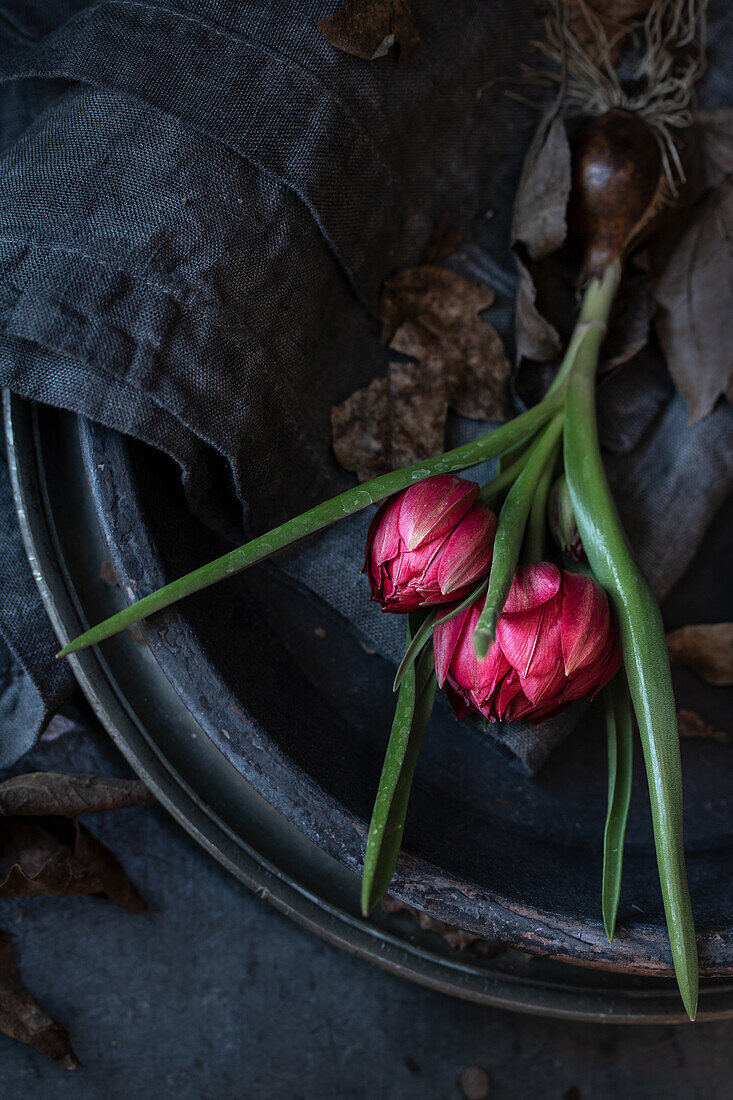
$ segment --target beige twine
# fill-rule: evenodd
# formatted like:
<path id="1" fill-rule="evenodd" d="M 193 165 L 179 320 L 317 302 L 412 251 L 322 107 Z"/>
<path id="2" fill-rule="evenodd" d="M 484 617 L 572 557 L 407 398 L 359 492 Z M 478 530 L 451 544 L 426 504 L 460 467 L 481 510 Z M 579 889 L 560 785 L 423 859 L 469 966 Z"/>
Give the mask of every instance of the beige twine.
<path id="1" fill-rule="evenodd" d="M 552 13 L 545 18 L 547 41 L 532 43 L 549 61 L 558 66 L 558 73 L 524 67 L 527 83 L 543 86 L 564 84 L 564 100 L 568 114 L 601 115 L 613 108 L 622 108 L 640 115 L 651 128 L 660 145 L 665 179 L 673 196 L 685 177 L 674 134 L 690 124 L 694 85 L 705 69 L 705 16 L 708 0 L 653 0 L 646 16 L 621 27 L 610 36 L 606 25 L 584 0 L 555 0 Z M 575 29 L 580 18 L 585 32 L 581 41 Z M 614 63 L 615 50 L 622 45 L 619 63 Z"/>

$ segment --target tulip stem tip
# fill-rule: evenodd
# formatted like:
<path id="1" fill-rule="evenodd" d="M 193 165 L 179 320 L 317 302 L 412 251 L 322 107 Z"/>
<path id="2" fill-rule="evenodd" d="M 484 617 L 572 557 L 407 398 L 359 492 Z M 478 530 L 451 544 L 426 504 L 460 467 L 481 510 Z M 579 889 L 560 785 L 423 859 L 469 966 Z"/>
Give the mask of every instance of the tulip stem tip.
<path id="1" fill-rule="evenodd" d="M 478 658 L 482 660 L 486 658 L 490 647 L 494 640 L 494 632 L 486 629 L 477 629 L 474 633 L 472 638 L 474 650 Z"/>

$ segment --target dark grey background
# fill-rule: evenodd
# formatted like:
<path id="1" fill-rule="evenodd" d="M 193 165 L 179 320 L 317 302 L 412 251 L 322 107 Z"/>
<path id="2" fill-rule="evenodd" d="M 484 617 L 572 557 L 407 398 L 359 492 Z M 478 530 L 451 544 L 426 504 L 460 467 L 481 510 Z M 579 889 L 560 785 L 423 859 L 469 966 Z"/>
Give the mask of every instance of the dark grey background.
<path id="1" fill-rule="evenodd" d="M 242 423 L 232 437 L 207 404 L 195 429 L 184 423 L 179 392 L 148 401 L 151 380 L 170 380 L 141 357 L 124 400 L 109 408 L 110 381 L 88 370 L 83 398 L 74 354 L 116 365 L 127 382 L 127 345 L 76 321 L 71 309 L 57 328 L 57 306 L 69 296 L 71 261 L 60 259 L 59 240 L 78 258 L 77 305 L 92 313 L 86 293 L 104 295 L 104 279 L 84 279 L 82 259 L 109 259 L 110 209 L 122 219 L 117 244 L 143 298 L 139 303 L 109 293 L 118 310 L 109 332 L 129 328 L 147 349 L 159 338 L 210 354 L 223 320 L 250 354 L 256 393 L 262 345 L 272 361 L 287 364 L 295 391 L 302 391 L 301 365 L 323 345 L 319 364 L 339 399 L 383 369 L 374 324 L 367 319 L 384 273 L 417 260 L 436 216 L 447 208 L 469 219 L 466 227 L 488 255 L 508 241 L 486 209 L 508 210 L 521 159 L 536 116 L 510 107 L 504 96 L 475 98 L 485 77 L 509 72 L 533 25 L 532 4 L 518 20 L 516 0 L 465 0 L 461 24 L 436 0 L 420 5 L 423 48 L 432 59 L 432 111 L 414 91 L 428 67 L 397 69 L 393 58 L 374 69 L 332 52 L 315 30 L 315 18 L 340 5 L 293 0 L 279 46 L 298 60 L 297 91 L 304 102 L 316 92 L 341 123 L 370 111 L 380 77 L 398 77 L 377 128 L 394 162 L 372 186 L 395 201 L 366 207 L 385 215 L 380 232 L 363 230 L 364 196 L 333 186 L 334 172 L 363 180 L 370 134 L 353 142 L 364 161 L 350 163 L 348 141 L 334 159 L 316 141 L 312 157 L 295 158 L 296 179 L 282 182 L 282 163 L 260 166 L 279 149 L 262 149 L 235 128 L 244 115 L 234 94 L 259 98 L 241 74 L 257 74 L 260 53 L 243 54 L 242 29 L 269 49 L 268 5 L 187 4 L 184 0 L 116 5 L 101 30 L 135 34 L 154 52 L 175 23 L 192 28 L 186 59 L 202 62 L 193 10 L 227 26 L 232 52 L 208 50 L 232 80 L 206 83 L 206 74 L 168 50 L 166 98 L 160 103 L 146 83 L 152 67 L 132 49 L 129 73 L 122 51 L 86 37 L 58 37 L 66 52 L 60 79 L 57 56 L 33 47 L 51 29 L 91 5 L 78 0 L 6 0 L 1 5 L 5 85 L 0 146 L 9 148 L 37 117 L 29 137 L 8 152 L 2 193 L 4 234 L 20 245 L 47 225 L 50 260 L 26 270 L 28 295 L 6 303 L 9 319 L 0 353 L 1 380 L 32 399 L 71 405 L 176 454 L 186 474 L 208 472 L 215 486 L 243 478 Z M 728 1097 L 732 1023 L 674 1028 L 618 1028 L 560 1023 L 482 1009 L 410 986 L 334 949 L 293 925 L 219 869 L 161 810 L 146 809 L 106 816 L 91 825 L 123 861 L 151 905 L 148 915 L 136 918 L 92 898 L 1 902 L 0 926 L 14 932 L 19 963 L 30 990 L 70 1031 L 84 1068 L 68 1075 L 29 1050 L 0 1036 L 1 1100 L 276 1097 L 459 1097 L 458 1079 L 468 1064 L 484 1065 L 497 1098 Z M 125 766 L 103 736 L 56 724 L 21 766 L 125 774 Z M 305 412 L 300 434 L 315 447 L 302 471 L 316 497 L 342 480 L 328 453 L 328 398 Z M 284 325 L 270 348 L 271 290 L 305 285 L 309 308 L 298 317 L 310 341 L 301 345 Z M 719 0 L 711 36 L 715 68 L 706 87 L 707 104 L 729 101 L 729 21 Z M 108 133 L 115 124 L 116 181 L 133 206 L 123 208 L 90 170 L 96 147 L 78 134 Z M 248 465 L 247 499 L 265 484 L 287 514 L 297 489 L 285 468 Z M 175 256 L 156 251 L 157 227 L 141 219 L 134 203 L 148 211 L 165 207 L 181 238 L 163 234 Z M 248 262 L 261 233 L 271 232 L 281 266 L 262 248 L 271 282 Z M 310 68 L 325 65 L 342 88 L 343 104 L 311 85 Z M 74 197 L 79 180 L 88 180 L 91 196 L 110 195 L 110 207 L 90 219 L 86 195 Z M 242 222 L 241 196 L 257 196 L 267 216 Z M 141 131 L 154 145 L 157 161 L 135 161 Z M 283 223 L 297 231 L 297 265 L 277 228 Z M 224 239 L 242 269 L 216 266 Z M 31 730 L 26 712 L 26 748 L 51 702 L 43 698 Z M 150 427 L 151 410 L 164 406 L 181 414 Z M 26 623 L 33 590 L 13 597 Z M 72 204 L 59 208 L 61 166 Z M 205 226 L 210 226 L 213 252 L 197 249 Z M 17 662 L 6 661 L 4 679 L 23 677 Z M 224 463 L 207 448 L 216 430 Z M 280 412 L 289 405 L 287 387 L 272 404 Z M 207 485 L 188 484 L 200 507 Z M 46 166 L 49 135 L 59 163 Z M 436 131 L 450 138 L 434 157 Z M 281 146 L 300 135 L 297 117 Z M 37 309 L 50 280 L 48 312 Z M 320 301 L 336 303 L 323 323 Z M 220 368 L 240 361 L 228 348 Z M 211 152 L 225 122 L 227 142 Z M 392 135 L 412 134 L 409 149 Z M 208 94 L 187 94 L 187 81 Z M 191 303 L 197 324 L 186 328 Z"/>
<path id="2" fill-rule="evenodd" d="M 105 902 L 87 898 L 4 901 L 0 906 L 0 925 L 15 934 L 17 955 L 26 984 L 41 1003 L 69 1029 L 83 1067 L 72 1074 L 57 1068 L 37 1053 L 0 1036 L 0 1096 L 5 1100 L 108 1100 L 174 1097 L 178 1100 L 232 1100 L 236 1098 L 399 1100 L 448 1100 L 461 1097 L 458 1080 L 468 1065 L 482 1065 L 491 1077 L 491 1096 L 508 1100 L 604 1100 L 610 1098 L 721 1100 L 730 1096 L 732 1022 L 672 1027 L 628 1027 L 547 1020 L 478 1007 L 411 985 L 316 939 L 249 892 L 206 855 L 160 808 L 141 808 L 87 819 L 94 831 L 117 853 L 151 905 L 148 914 L 136 918 Z M 126 765 L 105 737 L 56 720 L 25 764 L 127 774 Z"/>

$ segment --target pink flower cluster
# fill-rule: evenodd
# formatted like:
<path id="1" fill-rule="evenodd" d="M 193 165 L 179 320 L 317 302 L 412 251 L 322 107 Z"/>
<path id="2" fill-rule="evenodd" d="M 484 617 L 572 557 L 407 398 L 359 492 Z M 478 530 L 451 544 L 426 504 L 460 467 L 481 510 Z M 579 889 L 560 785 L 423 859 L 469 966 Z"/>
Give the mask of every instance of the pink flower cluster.
<path id="1" fill-rule="evenodd" d="M 476 710 L 491 721 L 527 718 L 537 724 L 565 709 L 575 699 L 595 695 L 620 667 L 621 654 L 606 595 L 591 577 L 559 570 L 555 565 L 547 562 L 526 564 L 517 570 L 496 630 L 496 639 L 484 660 L 477 658 L 471 640 L 485 600 L 481 596 L 464 612 L 434 630 L 433 640 L 437 681 L 444 687 L 458 718 Z M 446 604 L 445 615 L 454 609 L 490 571 L 496 523 L 493 513 L 480 501 L 478 484 L 450 475 L 439 475 L 417 483 L 381 505 L 369 529 L 364 570 L 371 584 L 372 599 L 380 602 L 384 611 L 405 613 L 424 606 Z"/>

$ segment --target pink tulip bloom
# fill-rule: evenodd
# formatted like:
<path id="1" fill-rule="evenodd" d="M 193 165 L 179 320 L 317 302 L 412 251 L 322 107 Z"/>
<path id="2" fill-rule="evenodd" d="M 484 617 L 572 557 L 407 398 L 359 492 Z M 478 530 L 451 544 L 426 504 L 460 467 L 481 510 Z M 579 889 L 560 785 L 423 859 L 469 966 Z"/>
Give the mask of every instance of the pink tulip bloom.
<path id="1" fill-rule="evenodd" d="M 479 485 L 448 473 L 424 479 L 386 501 L 377 512 L 369 528 L 363 572 L 368 575 L 373 600 L 381 602 L 383 611 L 405 613 L 424 605 L 439 604 L 468 595 L 490 568 L 496 524 L 496 517 L 479 499 Z"/>
<path id="2" fill-rule="evenodd" d="M 471 710 L 479 712 L 492 722 L 527 718 L 536 724 L 563 711 L 572 702 L 584 696 L 593 697 L 613 676 L 621 665 L 621 654 L 606 595 L 602 588 L 590 577 L 559 570 L 555 565 L 547 562 L 519 567 L 497 625 L 496 638 L 484 661 L 476 657 L 471 639 L 486 597 L 482 597 L 463 613 L 435 629 L 433 637 L 438 684 L 444 686 L 457 717 L 462 718 Z"/>

